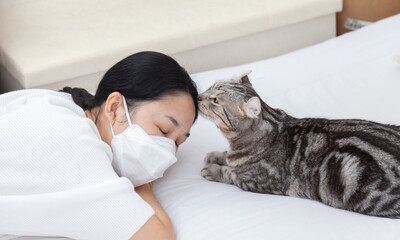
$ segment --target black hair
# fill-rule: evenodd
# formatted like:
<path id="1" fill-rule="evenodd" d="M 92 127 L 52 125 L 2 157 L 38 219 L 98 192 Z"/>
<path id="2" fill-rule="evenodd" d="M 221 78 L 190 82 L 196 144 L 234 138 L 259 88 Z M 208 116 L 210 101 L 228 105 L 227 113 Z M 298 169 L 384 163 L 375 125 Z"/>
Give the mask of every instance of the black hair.
<path id="1" fill-rule="evenodd" d="M 96 92 L 94 96 L 84 89 L 80 88 L 76 88 L 64 87 L 61 91 L 71 93 L 74 102 L 85 110 L 90 110 L 95 107 L 100 106 L 105 102 L 110 94 L 114 92 L 119 92 L 126 98 L 128 106 L 136 105 L 138 103 L 149 100 L 158 100 L 167 95 L 181 93 L 187 93 L 191 95 L 195 108 L 195 121 L 198 116 L 197 92 L 196 85 L 185 69 L 178 64 L 174 59 L 161 53 L 149 51 L 144 51 L 129 56 L 120 61 L 110 68 L 104 75 L 99 84 Z"/>

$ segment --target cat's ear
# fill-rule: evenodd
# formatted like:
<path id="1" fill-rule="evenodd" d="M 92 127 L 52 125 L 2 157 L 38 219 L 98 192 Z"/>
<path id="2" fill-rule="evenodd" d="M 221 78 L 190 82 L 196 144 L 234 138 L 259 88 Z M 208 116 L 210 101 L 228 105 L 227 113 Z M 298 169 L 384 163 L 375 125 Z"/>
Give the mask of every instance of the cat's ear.
<path id="1" fill-rule="evenodd" d="M 242 76 L 240 80 L 242 82 L 240 83 L 247 84 L 251 84 L 249 80 L 248 75 L 243 75 L 245 76 Z"/>
<path id="2" fill-rule="evenodd" d="M 257 118 L 258 116 L 261 112 L 261 103 L 259 98 L 257 97 L 251 97 L 244 105 L 244 109 L 248 117 L 253 118 Z"/>
<path id="3" fill-rule="evenodd" d="M 244 72 L 240 75 L 237 77 L 232 78 L 240 83 L 244 84 L 248 84 L 252 85 L 251 84 L 249 80 L 248 75 L 253 71 L 249 70 L 245 72 Z"/>

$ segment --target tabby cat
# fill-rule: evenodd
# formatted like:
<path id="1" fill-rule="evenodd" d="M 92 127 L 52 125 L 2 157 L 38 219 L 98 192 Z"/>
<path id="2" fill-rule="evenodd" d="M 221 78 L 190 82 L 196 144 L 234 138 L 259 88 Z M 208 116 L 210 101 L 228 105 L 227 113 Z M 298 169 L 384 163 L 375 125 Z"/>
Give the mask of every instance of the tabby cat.
<path id="1" fill-rule="evenodd" d="M 292 117 L 281 110 L 272 108 L 263 102 L 252 86 L 246 74 L 236 79 L 217 82 L 206 91 L 199 96 L 199 107 L 202 115 L 214 121 L 230 143 L 230 151 L 208 153 L 205 158 L 206 165 L 201 171 L 202 176 L 209 180 L 236 185 L 245 190 L 260 193 L 279 194 L 316 200 L 333 207 L 339 208 L 369 215 L 393 218 L 400 218 L 400 127 L 363 120 L 332 120 L 316 118 L 308 118 L 300 119 Z"/>

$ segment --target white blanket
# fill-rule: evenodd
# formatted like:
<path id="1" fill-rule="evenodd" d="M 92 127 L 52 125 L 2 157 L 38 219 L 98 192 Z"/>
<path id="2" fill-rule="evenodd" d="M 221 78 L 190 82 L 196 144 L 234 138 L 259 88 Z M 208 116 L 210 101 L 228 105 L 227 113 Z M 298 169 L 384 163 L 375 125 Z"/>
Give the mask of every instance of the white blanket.
<path id="1" fill-rule="evenodd" d="M 173 221 L 177 240 L 264 239 L 396 239 L 400 239 L 400 220 L 389 219 L 367 216 L 330 207 L 315 201 L 243 191 L 235 186 L 207 181 L 201 177 L 200 172 L 204 164 L 203 159 L 207 152 L 228 150 L 227 142 L 213 123 L 200 117 L 192 129 L 191 136 L 178 152 L 178 163 L 168 170 L 164 177 L 154 183 L 154 192 Z M 400 51 L 400 14 L 335 39 L 279 57 L 236 67 L 216 70 L 192 75 L 202 92 L 217 80 L 225 79 L 249 69 L 253 71 L 249 78 L 255 88 L 266 103 L 273 107 L 280 108 L 295 117 L 358 118 L 400 125 L 400 64 L 393 60 Z"/>

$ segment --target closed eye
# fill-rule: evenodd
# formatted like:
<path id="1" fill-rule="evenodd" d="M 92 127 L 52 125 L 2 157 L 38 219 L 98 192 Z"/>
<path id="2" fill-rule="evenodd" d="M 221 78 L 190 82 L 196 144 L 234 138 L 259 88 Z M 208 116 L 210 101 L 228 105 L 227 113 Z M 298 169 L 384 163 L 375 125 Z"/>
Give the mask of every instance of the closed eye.
<path id="1" fill-rule="evenodd" d="M 159 129 L 160 131 L 163 135 L 167 135 L 169 133 L 164 131 L 160 128 Z"/>
<path id="2" fill-rule="evenodd" d="M 164 136 L 168 135 L 168 132 L 163 131 L 160 127 L 159 129 L 160 131 Z M 175 140 L 174 144 L 175 142 L 176 147 L 179 147 L 179 145 Z"/>
<path id="3" fill-rule="evenodd" d="M 214 98 L 211 98 L 212 103 L 218 105 L 219 103 L 216 97 L 212 97 Z"/>

